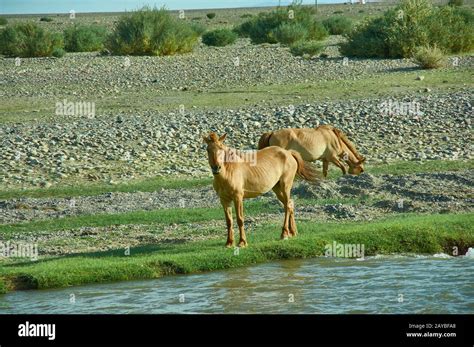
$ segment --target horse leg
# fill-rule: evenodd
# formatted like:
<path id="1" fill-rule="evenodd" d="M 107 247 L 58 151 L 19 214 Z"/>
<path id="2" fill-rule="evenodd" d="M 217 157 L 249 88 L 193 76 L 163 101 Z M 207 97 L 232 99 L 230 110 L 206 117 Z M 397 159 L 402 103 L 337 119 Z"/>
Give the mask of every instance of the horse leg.
<path id="1" fill-rule="evenodd" d="M 337 166 L 342 170 L 343 175 L 346 175 L 347 172 L 345 167 L 339 159 L 335 156 L 334 155 L 331 159 L 331 162 Z"/>
<path id="2" fill-rule="evenodd" d="M 327 177 L 328 172 L 329 162 L 327 160 L 323 160 L 323 173 L 324 177 Z"/>
<path id="3" fill-rule="evenodd" d="M 287 209 L 286 207 L 287 203 L 282 192 L 281 188 L 280 183 L 277 183 L 272 189 L 276 195 L 278 199 L 283 205 L 285 209 L 285 215 L 284 224 L 282 230 L 281 239 L 287 239 L 289 235 L 288 225 L 287 220 Z"/>
<path id="4" fill-rule="evenodd" d="M 285 214 L 283 226 L 282 230 L 281 239 L 287 239 L 288 237 L 296 235 L 297 231 L 296 226 L 294 219 L 294 215 L 292 205 L 293 207 L 293 202 L 290 198 L 289 192 L 291 188 L 287 189 L 287 185 L 283 184 L 284 177 L 273 189 L 277 197 L 282 203 L 285 209 Z"/>
<path id="5" fill-rule="evenodd" d="M 289 229 L 290 237 L 293 237 L 297 235 L 297 229 L 294 214 L 294 201 L 290 198 L 291 190 L 291 186 L 287 186 L 285 190 L 283 191 L 283 195 L 287 202 L 287 208 L 289 216 Z"/>
<path id="6" fill-rule="evenodd" d="M 239 227 L 240 238 L 238 246 L 241 247 L 245 247 L 247 246 L 247 242 L 245 233 L 244 228 L 244 224 L 243 203 L 243 198 L 241 195 L 236 197 L 234 201 L 237 218 L 238 227 Z"/>
<path id="7" fill-rule="evenodd" d="M 290 215 L 289 223 L 290 235 L 292 237 L 296 236 L 298 232 L 295 220 L 294 211 L 294 202 L 291 198 L 289 201 Z"/>
<path id="8" fill-rule="evenodd" d="M 225 201 L 221 200 L 221 203 L 224 209 L 227 228 L 228 235 L 227 240 L 225 247 L 229 248 L 233 247 L 234 241 L 233 224 L 232 213 L 232 209 L 230 201 Z"/>

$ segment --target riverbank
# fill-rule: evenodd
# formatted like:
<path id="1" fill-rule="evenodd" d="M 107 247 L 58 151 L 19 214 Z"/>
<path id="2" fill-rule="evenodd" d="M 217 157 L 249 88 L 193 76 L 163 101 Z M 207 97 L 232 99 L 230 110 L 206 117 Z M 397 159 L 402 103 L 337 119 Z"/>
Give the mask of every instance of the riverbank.
<path id="1" fill-rule="evenodd" d="M 364 245 L 364 256 L 381 254 L 404 253 L 433 254 L 442 252 L 452 255 L 455 250 L 461 255 L 465 254 L 468 247 L 474 245 L 473 213 L 465 214 L 430 215 L 405 215 L 374 222 L 333 223 L 299 222 L 299 236 L 287 241 L 278 240 L 281 226 L 275 223 L 267 224 L 257 227 L 248 233 L 249 249 L 227 249 L 223 247 L 224 237 L 210 240 L 172 244 L 162 243 L 134 248 L 117 250 L 47 259 L 16 265 L 5 265 L 0 269 L 1 287 L 3 292 L 15 290 L 57 288 L 91 283 L 158 278 L 166 275 L 186 274 L 238 267 L 281 259 L 294 259 L 324 256 L 326 246 L 335 243 Z"/>

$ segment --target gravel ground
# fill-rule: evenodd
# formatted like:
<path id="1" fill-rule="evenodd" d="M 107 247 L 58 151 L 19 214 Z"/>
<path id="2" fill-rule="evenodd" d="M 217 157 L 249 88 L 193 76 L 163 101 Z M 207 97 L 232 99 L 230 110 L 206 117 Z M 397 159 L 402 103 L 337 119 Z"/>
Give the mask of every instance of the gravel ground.
<path id="1" fill-rule="evenodd" d="M 12 58 L 0 58 L 0 95 L 7 103 L 28 97 L 25 102 L 47 101 L 52 111 L 37 108 L 38 114 L 51 113 L 51 118 L 23 123 L 0 123 L 0 182 L 4 188 L 48 187 L 58 183 L 75 183 L 79 180 L 115 182 L 144 177 L 177 175 L 188 176 L 208 175 L 208 170 L 200 136 L 210 130 L 228 133 L 229 145 L 243 149 L 254 148 L 262 132 L 283 127 L 313 127 L 319 124 L 331 124 L 346 131 L 371 163 L 400 160 L 451 159 L 468 159 L 472 157 L 472 116 L 472 89 L 461 87 L 454 91 L 400 94 L 391 99 L 379 97 L 300 104 L 296 95 L 293 105 L 271 106 L 264 103 L 232 109 L 195 109 L 189 104 L 183 112 L 168 112 L 149 109 L 120 111 L 127 92 L 149 92 L 146 102 L 170 90 L 186 90 L 206 93 L 217 88 L 261 86 L 334 80 L 343 82 L 368 77 L 385 77 L 391 74 L 411 70 L 415 67 L 409 59 L 388 59 L 352 60 L 345 66 L 336 46 L 342 37 L 331 36 L 326 51 L 330 58 L 305 59 L 292 56 L 287 49 L 278 45 L 252 45 L 246 40 L 241 40 L 235 45 L 219 48 L 199 47 L 191 54 L 168 57 L 101 57 L 94 53 L 69 54 L 60 59 L 50 58 L 23 59 L 20 66 L 16 66 Z M 53 105 L 66 99 L 96 102 L 99 110 L 103 96 L 109 98 L 116 93 L 122 97 L 117 105 L 109 106 L 94 116 L 55 116 Z M 419 109 L 419 114 L 400 113 L 393 115 L 383 111 L 383 103 L 410 103 Z M 474 66 L 474 56 L 464 56 L 459 59 L 459 66 Z"/>
<path id="2" fill-rule="evenodd" d="M 141 115 L 91 119 L 78 119 L 71 123 L 9 124 L 0 126 L 0 165 L 3 169 L 0 173 L 0 181 L 4 187 L 21 186 L 25 187 L 38 186 L 46 187 L 68 179 L 73 181 L 77 178 L 93 181 L 117 182 L 139 177 L 179 175 L 194 176 L 208 175 L 208 165 L 200 136 L 210 130 L 228 133 L 228 145 L 242 149 L 254 149 L 262 132 L 283 127 L 313 127 L 319 124 L 331 124 L 344 130 L 356 144 L 359 151 L 368 158 L 369 163 L 389 162 L 398 160 L 471 159 L 473 151 L 471 118 L 465 116 L 472 113 L 472 91 L 458 92 L 423 96 L 416 99 L 423 114 L 419 116 L 393 115 L 381 113 L 381 105 L 388 99 L 366 99 L 299 105 L 293 107 L 257 107 L 234 110 L 220 110 L 179 114 L 157 114 L 151 111 Z M 395 99 L 395 102 L 414 101 L 409 95 L 404 99 Z"/>
<path id="3" fill-rule="evenodd" d="M 435 213 L 468 211 L 474 207 L 474 174 L 468 170 L 456 172 L 436 173 L 423 173 L 397 176 L 391 175 L 373 175 L 365 173 L 359 176 L 343 176 L 335 180 L 324 180 L 315 185 L 310 185 L 305 182 L 296 182 L 293 191 L 294 199 L 312 199 L 316 200 L 327 199 L 363 199 L 362 202 L 343 204 L 326 204 L 321 206 L 302 200 L 299 211 L 314 213 L 316 220 L 345 219 L 372 219 L 388 212 L 428 212 Z M 22 198 L 0 201 L 0 223 L 4 224 L 81 215 L 122 213 L 140 210 L 149 210 L 177 208 L 219 207 L 220 204 L 212 186 L 188 189 L 163 189 L 155 192 L 119 193 L 108 193 L 100 195 L 70 198 Z M 278 203 L 272 192 L 259 199 L 270 202 Z"/>
<path id="4" fill-rule="evenodd" d="M 145 88 L 155 95 L 168 90 L 177 90 L 206 91 L 218 88 L 276 84 L 347 79 L 355 80 L 376 74 L 408 71 L 417 67 L 410 59 L 350 59 L 346 67 L 336 45 L 343 39 L 339 36 L 331 36 L 327 41 L 326 53 L 328 58 L 305 59 L 293 56 L 285 46 L 266 44 L 252 45 L 248 39 L 240 39 L 237 44 L 225 47 L 210 47 L 200 44 L 192 53 L 178 56 L 158 57 L 145 57 L 101 56 L 96 53 L 70 53 L 62 58 L 22 58 L 20 66 L 15 66 L 15 58 L 0 58 L 0 95 L 8 97 L 32 96 L 53 98 L 54 102 L 62 97 L 93 97 L 99 101 L 103 97 L 119 93 Z M 459 57 L 458 67 L 473 66 L 474 58 L 469 56 Z"/>

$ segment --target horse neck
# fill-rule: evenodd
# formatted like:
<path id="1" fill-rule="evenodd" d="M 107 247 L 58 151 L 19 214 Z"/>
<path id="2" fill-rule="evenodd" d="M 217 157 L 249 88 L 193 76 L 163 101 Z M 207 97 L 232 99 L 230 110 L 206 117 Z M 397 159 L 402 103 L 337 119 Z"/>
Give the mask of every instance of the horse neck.
<path id="1" fill-rule="evenodd" d="M 347 162 L 350 166 L 352 164 L 354 165 L 358 163 L 359 161 L 357 157 L 355 155 L 347 146 L 344 142 L 342 142 L 343 152 L 348 154 L 348 160 L 346 160 L 346 164 Z M 343 156 L 344 158 L 344 153 Z"/>

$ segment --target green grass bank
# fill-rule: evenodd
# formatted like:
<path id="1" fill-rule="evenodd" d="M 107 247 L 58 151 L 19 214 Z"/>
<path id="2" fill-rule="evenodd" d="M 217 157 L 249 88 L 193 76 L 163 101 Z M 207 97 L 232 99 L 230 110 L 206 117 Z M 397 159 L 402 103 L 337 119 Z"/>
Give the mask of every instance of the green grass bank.
<path id="1" fill-rule="evenodd" d="M 224 248 L 225 232 L 223 231 L 222 239 L 173 244 L 146 245 L 130 249 L 130 254 L 126 255 L 124 249 L 45 259 L 27 263 L 7 265 L 0 268 L 0 290 L 4 292 L 25 289 L 45 289 L 106 282 L 157 278 L 167 275 L 194 273 L 241 267 L 259 263 L 284 259 L 310 258 L 324 255 L 325 245 L 335 242 L 349 244 L 363 244 L 366 256 L 381 254 L 406 253 L 429 254 L 444 252 L 451 255 L 456 248 L 461 256 L 468 248 L 474 246 L 474 214 L 464 214 L 420 215 L 402 215 L 372 222 L 327 223 L 299 222 L 299 236 L 284 242 L 279 240 L 281 224 L 270 224 L 248 231 L 249 248 L 238 250 Z"/>

